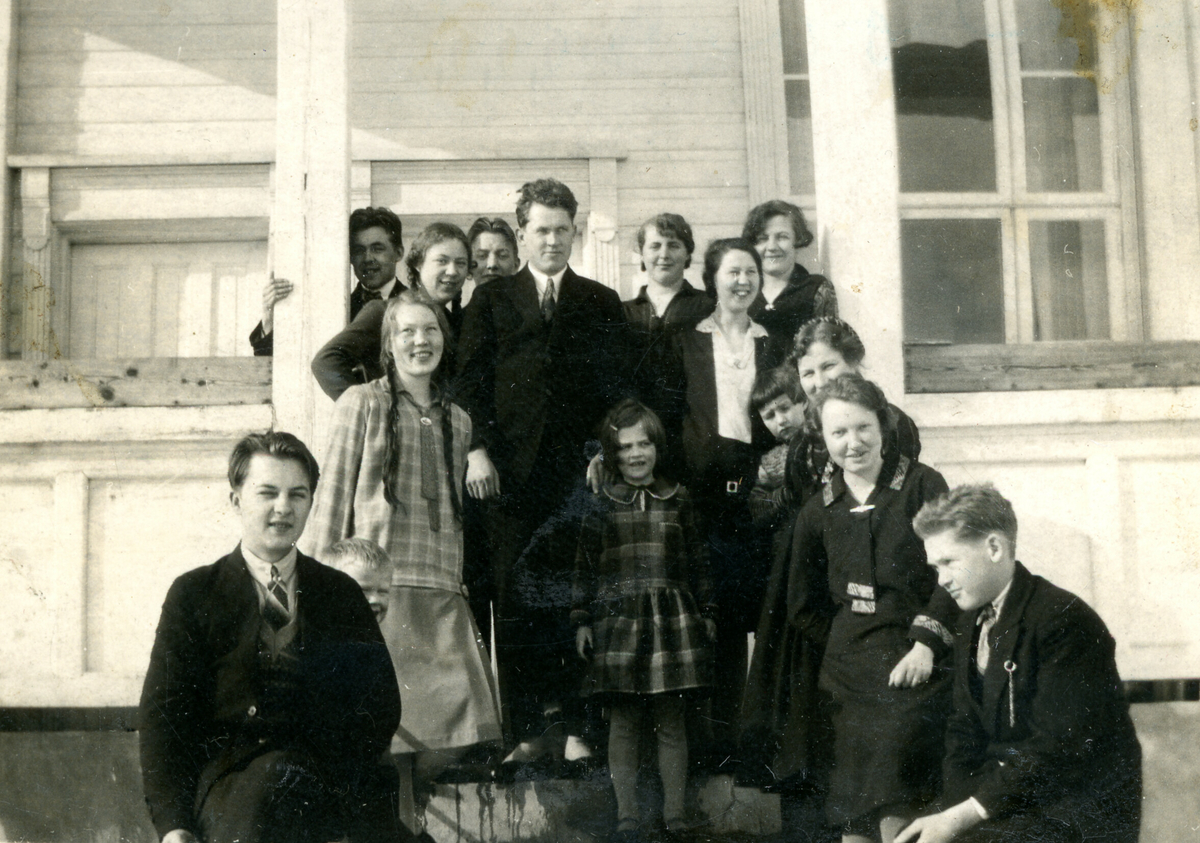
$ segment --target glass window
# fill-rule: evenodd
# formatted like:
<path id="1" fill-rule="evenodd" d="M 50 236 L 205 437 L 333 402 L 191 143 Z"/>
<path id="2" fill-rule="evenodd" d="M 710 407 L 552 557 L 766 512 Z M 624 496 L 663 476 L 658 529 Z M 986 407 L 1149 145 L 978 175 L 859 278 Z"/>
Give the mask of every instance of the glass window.
<path id="1" fill-rule="evenodd" d="M 1116 96 L 1098 96 L 1095 79 L 1098 62 L 1094 6 L 1042 0 L 890 0 L 902 213 L 902 242 L 906 340 L 929 343 L 987 343 L 1122 339 L 1137 331 L 1127 314 L 1121 251 L 1134 245 L 1123 244 L 1122 193 L 1115 176 Z"/>
<path id="2" fill-rule="evenodd" d="M 804 0 L 779 0 L 780 23 L 783 54 L 784 82 L 787 122 L 789 181 L 790 194 L 794 196 L 811 196 L 815 191 L 813 168 L 813 139 L 807 55 L 807 38 L 804 11 Z"/>
<path id="3" fill-rule="evenodd" d="M 1003 277 L 1001 247 L 1001 226 L 999 219 L 910 219 L 901 221 L 901 233 L 905 336 L 908 341 L 942 343 L 1003 343 L 1005 338 Z"/>

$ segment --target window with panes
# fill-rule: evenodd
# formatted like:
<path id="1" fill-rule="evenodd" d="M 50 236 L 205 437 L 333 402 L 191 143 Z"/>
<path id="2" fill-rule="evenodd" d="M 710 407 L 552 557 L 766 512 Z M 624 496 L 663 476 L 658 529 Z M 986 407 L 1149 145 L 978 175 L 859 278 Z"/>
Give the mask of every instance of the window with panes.
<path id="1" fill-rule="evenodd" d="M 1141 315 L 1130 168 L 1118 159 L 1130 107 L 1115 53 L 1120 39 L 1096 37 L 1107 25 L 1103 4 L 1061 4 L 1048 0 L 889 0 L 889 16 L 897 122 L 905 340 L 911 344 L 1003 344 L 1066 340 L 1141 340 Z M 812 195 L 812 128 L 805 43 L 804 0 L 780 0 L 791 194 L 796 197 Z"/>

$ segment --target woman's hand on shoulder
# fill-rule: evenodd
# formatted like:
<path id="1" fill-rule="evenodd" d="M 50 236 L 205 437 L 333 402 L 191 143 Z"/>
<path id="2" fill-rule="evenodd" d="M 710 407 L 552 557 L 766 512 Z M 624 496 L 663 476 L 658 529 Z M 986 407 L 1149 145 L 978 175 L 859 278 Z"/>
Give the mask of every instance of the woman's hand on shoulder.
<path id="1" fill-rule="evenodd" d="M 704 623 L 707 633 L 710 642 L 715 642 L 717 634 L 717 626 L 715 621 L 711 618 L 704 618 Z"/>
<path id="2" fill-rule="evenodd" d="M 918 641 L 893 669 L 889 677 L 889 687 L 910 688 L 920 685 L 927 681 L 932 673 L 934 658 L 931 648 Z"/>
<path id="3" fill-rule="evenodd" d="M 474 499 L 483 500 L 499 494 L 500 490 L 500 481 L 498 473 L 485 448 L 479 447 L 469 452 L 467 461 L 466 486 L 468 492 Z"/>
<path id="4" fill-rule="evenodd" d="M 599 494 L 608 477 L 603 461 L 603 453 L 597 453 L 589 462 L 586 473 L 586 482 L 593 494 Z"/>

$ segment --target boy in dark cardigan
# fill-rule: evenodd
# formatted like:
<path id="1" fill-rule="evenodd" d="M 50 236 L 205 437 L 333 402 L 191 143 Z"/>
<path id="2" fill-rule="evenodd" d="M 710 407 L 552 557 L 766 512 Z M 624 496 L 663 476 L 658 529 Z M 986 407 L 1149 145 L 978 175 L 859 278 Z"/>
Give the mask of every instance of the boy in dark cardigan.
<path id="1" fill-rule="evenodd" d="M 914 520 L 914 530 L 925 542 L 929 564 L 938 571 L 939 582 L 962 608 L 955 652 L 954 707 L 947 731 L 942 812 L 915 820 L 897 836 L 896 843 L 951 841 L 1072 840 L 1098 839 L 1136 843 L 1140 826 L 1141 753 L 1115 664 L 1113 640 L 1101 619 L 1078 597 L 1031 573 L 1015 559 L 1016 519 L 1011 504 L 990 486 L 961 486 L 924 505 Z"/>

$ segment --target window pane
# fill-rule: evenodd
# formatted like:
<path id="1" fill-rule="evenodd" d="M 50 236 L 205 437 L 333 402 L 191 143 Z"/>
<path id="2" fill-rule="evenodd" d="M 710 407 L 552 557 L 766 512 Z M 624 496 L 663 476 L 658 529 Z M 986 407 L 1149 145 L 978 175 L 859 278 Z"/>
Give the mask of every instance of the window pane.
<path id="1" fill-rule="evenodd" d="M 899 163 L 901 190 L 908 192 L 937 191 L 992 191 L 996 190 L 995 154 L 990 75 L 984 16 L 979 0 L 890 0 L 890 22 L 893 41 L 899 45 L 892 53 L 898 123 Z"/>
<path id="2" fill-rule="evenodd" d="M 901 220 L 905 340 L 910 341 L 947 342 L 959 344 L 980 343 L 1001 343 L 1005 342 L 1001 228 L 999 219 Z"/>
<path id="3" fill-rule="evenodd" d="M 1093 8 L 1091 3 L 1054 4 L 1049 0 L 1017 0 L 1018 38 L 1021 68 L 1025 70 L 1092 70 L 1095 66 L 1095 50 Z"/>
<path id="4" fill-rule="evenodd" d="M 1034 310 L 1034 336 L 1036 340 L 1108 339 L 1111 335 L 1105 249 L 1104 222 L 1099 220 L 1076 221 L 1068 220 L 1057 221 L 1035 220 L 1029 223 L 1030 256 Z"/>
<path id="5" fill-rule="evenodd" d="M 1028 78 L 1024 78 L 1027 189 L 1032 192 L 1102 191 L 1103 187 L 1101 169 L 1101 140 L 1097 97 L 1094 82 L 1085 78 Z"/>
<path id="6" fill-rule="evenodd" d="M 804 0 L 780 0 L 780 14 L 784 72 L 788 75 L 804 75 L 808 74 L 806 31 L 804 12 Z"/>
<path id="7" fill-rule="evenodd" d="M 785 83 L 789 152 L 790 186 L 792 195 L 806 195 L 814 193 L 812 123 L 809 84 L 806 80 L 789 80 Z"/>

